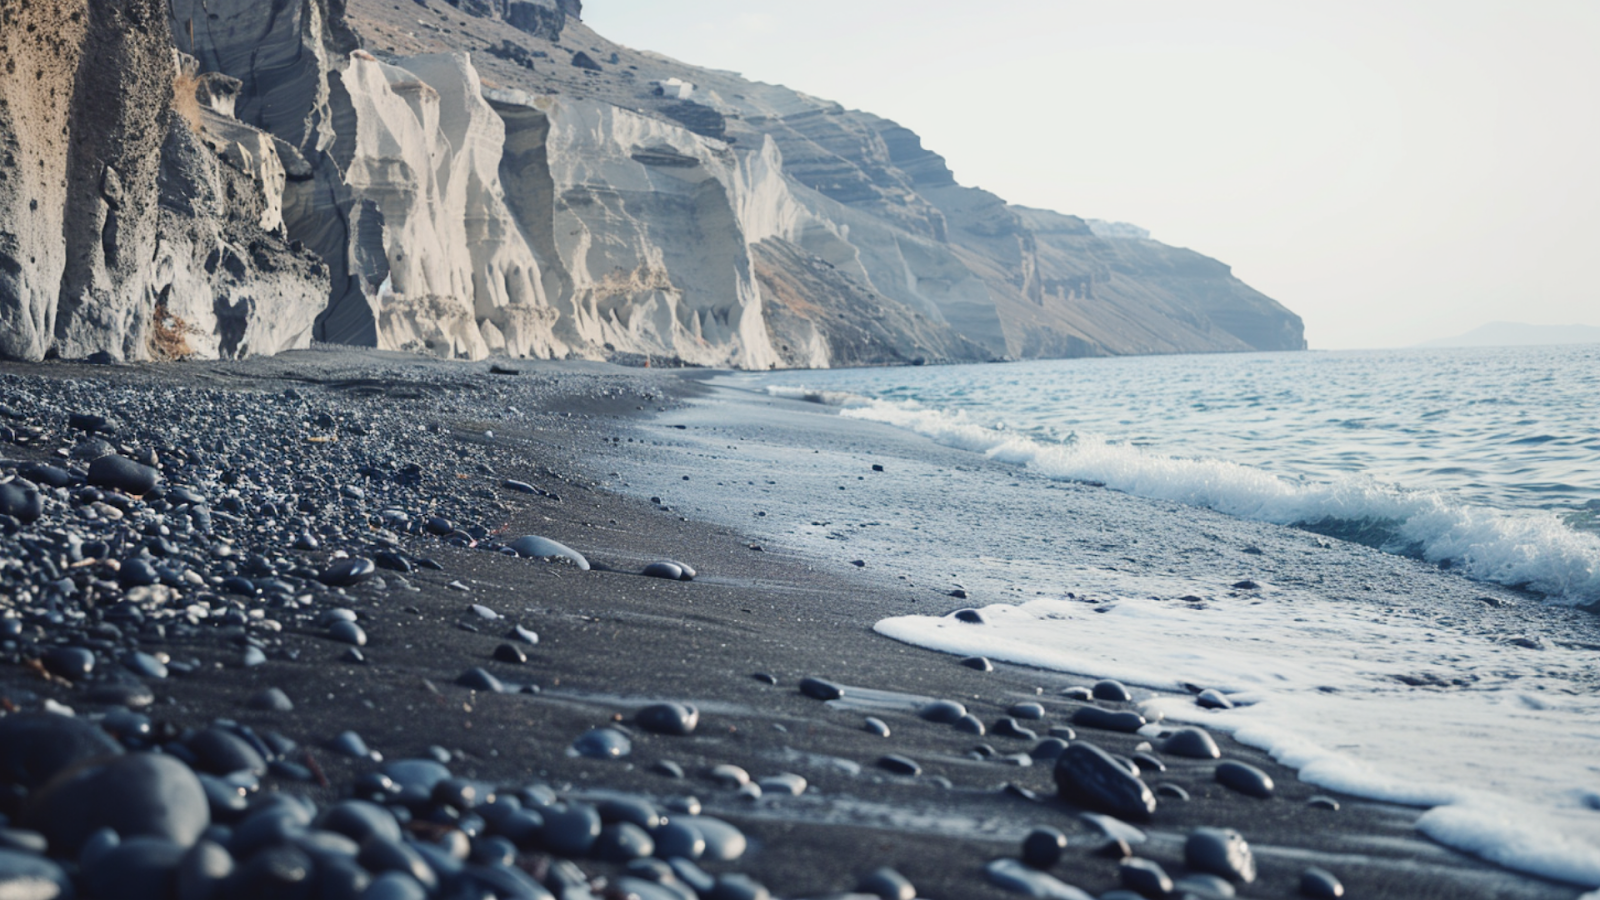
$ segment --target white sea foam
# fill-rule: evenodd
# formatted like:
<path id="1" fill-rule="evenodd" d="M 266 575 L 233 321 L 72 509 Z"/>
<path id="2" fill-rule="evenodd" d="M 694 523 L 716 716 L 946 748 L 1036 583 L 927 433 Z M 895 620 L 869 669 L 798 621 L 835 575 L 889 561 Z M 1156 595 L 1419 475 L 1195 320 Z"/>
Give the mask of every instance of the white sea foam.
<path id="1" fill-rule="evenodd" d="M 1065 574 L 1076 588 L 1097 600 L 1055 598 L 984 608 L 987 625 L 966 624 L 949 617 L 908 616 L 883 620 L 876 629 L 888 637 L 955 654 L 974 655 L 1171 690 L 1184 683 L 1221 688 L 1239 705 L 1231 711 L 1205 711 L 1183 696 L 1147 701 L 1148 712 L 1230 733 L 1243 743 L 1263 749 L 1313 784 L 1363 797 L 1432 808 L 1418 822 L 1419 830 L 1440 842 L 1513 869 L 1588 887 L 1600 886 L 1600 764 L 1600 698 L 1572 690 L 1592 664 L 1581 650 L 1531 651 L 1481 635 L 1444 633 L 1408 612 L 1329 600 L 1314 593 L 1266 587 L 1259 597 L 1231 596 L 1225 584 L 1084 569 Z M 1398 677 L 1436 679 L 1432 686 L 1409 686 Z M 1202 604 L 1152 597 L 1204 597 Z"/>
<path id="2" fill-rule="evenodd" d="M 1277 523 L 1360 527 L 1385 533 L 1384 550 L 1419 554 L 1431 562 L 1448 561 L 1470 578 L 1506 585 L 1532 588 L 1559 602 L 1577 605 L 1600 601 L 1600 535 L 1575 531 L 1554 514 L 1539 511 L 1505 512 L 1459 503 L 1437 492 L 1405 490 L 1363 478 L 1347 477 L 1324 483 L 1294 480 L 1230 461 L 1163 455 L 1081 433 L 1065 443 L 1042 440 L 977 423 L 962 411 L 948 412 L 907 401 L 874 400 L 843 392 L 791 386 L 768 386 L 769 394 L 835 405 L 843 416 L 881 422 L 922 434 L 942 444 L 1023 466 L 1052 478 L 1099 483 L 1130 494 L 1211 509 L 1242 518 Z"/>

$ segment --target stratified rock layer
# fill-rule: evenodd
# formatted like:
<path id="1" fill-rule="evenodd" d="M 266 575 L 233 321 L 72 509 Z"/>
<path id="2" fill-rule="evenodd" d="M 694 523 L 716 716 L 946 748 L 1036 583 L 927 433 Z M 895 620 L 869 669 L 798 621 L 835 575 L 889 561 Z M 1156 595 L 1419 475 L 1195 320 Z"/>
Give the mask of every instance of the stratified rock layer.
<path id="1" fill-rule="evenodd" d="M 441 8 L 363 0 L 128 0 L 118 3 L 0 1 L 7 64 L 0 90 L 0 355 L 237 356 L 330 341 L 472 359 L 489 355 L 663 358 L 696 364 L 762 368 L 1139 353 L 1303 348 L 1299 317 L 1235 279 L 1225 264 L 1150 240 L 1133 227 L 1095 231 L 1080 218 L 1021 207 L 957 183 L 943 160 L 897 123 L 802 94 L 614 45 L 586 28 L 577 0 L 454 0 Z"/>

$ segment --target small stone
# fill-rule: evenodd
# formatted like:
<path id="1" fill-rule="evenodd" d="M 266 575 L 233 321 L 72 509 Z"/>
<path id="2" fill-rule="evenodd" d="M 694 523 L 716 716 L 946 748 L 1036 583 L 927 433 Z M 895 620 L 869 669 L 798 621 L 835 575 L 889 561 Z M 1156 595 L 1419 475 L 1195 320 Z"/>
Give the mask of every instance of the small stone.
<path id="1" fill-rule="evenodd" d="M 937 700 L 922 706 L 917 712 L 917 716 L 923 720 L 939 724 L 952 724 L 967 714 L 967 708 L 958 702 L 946 700 Z"/>
<path id="2" fill-rule="evenodd" d="M 1146 724 L 1145 718 L 1140 714 L 1130 711 L 1115 712 L 1091 706 L 1082 706 L 1075 711 L 1072 719 L 1073 725 L 1126 733 L 1133 733 Z"/>
<path id="3" fill-rule="evenodd" d="M 713 861 L 730 862 L 740 858 L 745 852 L 748 846 L 748 840 L 738 828 L 720 819 L 697 815 L 679 817 L 674 820 L 691 826 L 700 831 L 706 841 L 705 859 Z"/>
<path id="4" fill-rule="evenodd" d="M 1149 860 L 1135 857 L 1122 860 L 1119 869 L 1119 880 L 1123 886 L 1146 897 L 1165 898 L 1173 889 L 1172 879 L 1159 864 Z"/>
<path id="5" fill-rule="evenodd" d="M 1098 700 L 1118 702 L 1130 702 L 1133 698 L 1128 689 L 1119 681 L 1107 679 L 1095 683 L 1092 689 L 1092 696 Z"/>
<path id="6" fill-rule="evenodd" d="M 896 754 L 889 754 L 879 758 L 877 765 L 881 768 L 894 774 L 912 777 L 918 776 L 922 772 L 920 765 L 907 757 Z"/>
<path id="7" fill-rule="evenodd" d="M 87 481 L 92 485 L 111 488 L 133 496 L 141 496 L 150 491 L 161 478 L 157 470 L 112 453 L 94 460 L 89 467 Z"/>
<path id="8" fill-rule="evenodd" d="M 123 657 L 122 662 L 125 668 L 144 678 L 157 679 L 164 679 L 168 677 L 169 671 L 166 665 L 153 655 L 140 651 L 134 651 Z"/>
<path id="9" fill-rule="evenodd" d="M 354 622 L 340 619 L 333 622 L 329 627 L 328 632 L 330 637 L 337 641 L 355 646 L 365 646 L 367 642 L 367 636 L 362 628 Z"/>
<path id="10" fill-rule="evenodd" d="M 783 773 L 776 775 L 763 777 L 757 783 L 765 794 L 786 794 L 792 796 L 799 796 L 805 793 L 808 783 L 804 777 L 791 773 Z"/>
<path id="11" fill-rule="evenodd" d="M 1068 741 L 1055 737 L 1048 737 L 1041 740 L 1029 751 L 1029 755 L 1037 762 L 1050 762 L 1055 760 L 1063 753 L 1068 745 Z"/>
<path id="12" fill-rule="evenodd" d="M 1300 892 L 1303 896 L 1317 900 L 1336 900 L 1343 897 L 1345 893 L 1342 883 L 1332 873 L 1317 867 L 1309 867 L 1302 873 L 1299 885 Z"/>
<path id="13" fill-rule="evenodd" d="M 91 896 L 124 898 L 128 900 L 165 900 L 185 851 L 185 847 L 165 838 L 143 836 L 126 839 L 95 859 L 93 865 L 81 873 L 81 879 Z"/>
<path id="14" fill-rule="evenodd" d="M 266 762 L 262 755 L 252 744 L 231 731 L 215 726 L 199 731 L 187 741 L 187 747 L 194 755 L 197 765 L 201 770 L 217 775 L 226 775 L 236 772 L 248 772 L 258 777 L 266 772 Z"/>
<path id="15" fill-rule="evenodd" d="M 742 787 L 750 782 L 750 776 L 743 768 L 729 764 L 720 764 L 709 770 L 708 775 L 713 781 L 726 788 L 735 789 Z"/>
<path id="16" fill-rule="evenodd" d="M 984 736 L 988 728 L 975 716 L 969 713 L 962 716 L 952 723 L 952 727 L 957 731 L 978 736 Z"/>
<path id="17" fill-rule="evenodd" d="M 603 860 L 619 863 L 651 856 L 655 851 L 655 843 L 651 835 L 638 825 L 631 822 L 618 822 L 604 826 L 591 851 L 594 855 Z"/>
<path id="18" fill-rule="evenodd" d="M 856 887 L 857 892 L 872 895 L 885 900 L 916 900 L 917 894 L 915 887 L 906 877 L 891 867 L 881 867 L 861 878 Z"/>
<path id="19" fill-rule="evenodd" d="M 1218 764 L 1214 773 L 1217 782 L 1230 789 L 1246 795 L 1264 799 L 1270 798 L 1276 789 L 1273 779 L 1262 770 L 1249 764 L 1228 760 Z"/>
<path id="20" fill-rule="evenodd" d="M 539 641 L 539 636 L 535 632 L 520 625 L 516 625 L 504 637 L 530 645 L 537 645 Z"/>
<path id="21" fill-rule="evenodd" d="M 1126 819 L 1148 820 L 1156 811 L 1156 799 L 1147 786 L 1102 749 L 1089 742 L 1077 742 L 1068 746 L 1056 762 L 1053 774 L 1060 794 L 1064 799 Z"/>
<path id="22" fill-rule="evenodd" d="M 889 737 L 891 733 L 889 726 L 882 720 L 876 717 L 868 717 L 864 719 L 863 728 L 868 732 L 877 736 L 885 738 Z"/>
<path id="23" fill-rule="evenodd" d="M 1162 744 L 1162 752 L 1175 756 L 1193 759 L 1219 759 L 1221 755 L 1220 749 L 1210 734 L 1203 729 L 1191 727 L 1177 729 Z"/>
<path id="24" fill-rule="evenodd" d="M 751 676 L 753 679 L 768 685 L 776 686 L 779 680 L 774 676 L 768 673 L 762 672 L 758 672 Z"/>
<path id="25" fill-rule="evenodd" d="M 640 572 L 641 576 L 669 580 L 680 580 L 683 574 L 682 568 L 673 563 L 664 561 L 657 561 L 649 564 Z"/>
<path id="26" fill-rule="evenodd" d="M 1249 579 L 1237 582 L 1232 585 L 1232 589 L 1247 591 L 1254 591 L 1259 589 L 1259 584 Z"/>
<path id="27" fill-rule="evenodd" d="M 993 664 L 985 657 L 978 656 L 961 659 L 959 664 L 972 670 L 983 672 L 992 672 L 994 669 Z"/>
<path id="28" fill-rule="evenodd" d="M 373 753 L 358 733 L 350 729 L 337 735 L 330 743 L 330 748 L 344 756 L 359 759 L 372 759 Z"/>
<path id="29" fill-rule="evenodd" d="M 814 699 L 826 701 L 838 699 L 844 695 L 844 687 L 822 679 L 811 677 L 806 677 L 799 682 L 799 689 L 801 693 Z"/>
<path id="30" fill-rule="evenodd" d="M 1256 865 L 1248 844 L 1238 832 L 1232 829 L 1214 828 L 1197 828 L 1187 839 L 1185 845 L 1185 862 L 1192 869 L 1217 875 L 1235 882 L 1250 883 L 1256 879 Z"/>
<path id="31" fill-rule="evenodd" d="M 0 484 L 0 515 L 9 516 L 26 525 L 35 521 L 43 514 L 43 500 L 38 491 L 13 482 Z"/>
<path id="32" fill-rule="evenodd" d="M 1074 686 L 1062 690 L 1060 693 L 1064 698 L 1086 702 L 1093 700 L 1093 693 L 1090 688 L 1082 686 Z"/>
<path id="33" fill-rule="evenodd" d="M 1046 826 L 1035 828 L 1023 839 L 1021 851 L 1021 858 L 1024 863 L 1038 869 L 1049 869 L 1058 863 L 1068 845 L 1068 838 L 1061 830 L 1051 827 Z"/>
<path id="34" fill-rule="evenodd" d="M 1311 797 L 1307 802 L 1307 805 L 1313 808 L 1321 809 L 1331 811 L 1337 811 L 1341 808 L 1339 801 L 1331 797 L 1320 795 Z"/>
<path id="35" fill-rule="evenodd" d="M 686 774 L 681 766 L 677 763 L 671 760 L 659 760 L 650 767 L 655 772 L 670 778 L 679 779 L 685 778 Z"/>
<path id="36" fill-rule="evenodd" d="M 1212 709 L 1234 709 L 1234 703 L 1221 692 L 1214 689 L 1207 689 L 1200 692 L 1196 698 L 1196 703 L 1203 708 Z"/>
<path id="37" fill-rule="evenodd" d="M 202 839 L 187 850 L 179 861 L 175 875 L 176 896 L 181 900 L 207 900 L 221 896 L 222 886 L 235 870 L 235 862 L 231 854 L 223 847 L 212 841 Z"/>
<path id="38" fill-rule="evenodd" d="M 362 557 L 352 557 L 334 562 L 317 577 L 324 584 L 334 587 L 344 587 L 353 586 L 372 577 L 376 571 L 376 565 L 373 560 Z"/>
<path id="39" fill-rule="evenodd" d="M 1032 702 L 1015 703 L 1007 709 L 1007 714 L 1015 718 L 1022 720 L 1037 721 L 1045 718 L 1045 709 L 1041 704 Z"/>
<path id="40" fill-rule="evenodd" d="M 1154 789 L 1157 796 L 1170 798 L 1186 802 L 1191 799 L 1189 792 L 1181 786 L 1172 783 L 1164 782 L 1156 785 Z"/>
<path id="41" fill-rule="evenodd" d="M 699 713 L 697 708 L 690 705 L 675 703 L 661 703 L 646 707 L 635 714 L 635 723 L 644 730 L 654 733 L 681 736 L 693 733 L 699 722 Z"/>
<path id="42" fill-rule="evenodd" d="M 590 564 L 584 556 L 566 545 L 546 538 L 531 535 L 520 538 L 509 545 L 519 556 L 530 558 L 540 558 L 544 559 L 561 558 L 568 560 L 581 570 L 586 571 L 590 570 Z"/>
<path id="43" fill-rule="evenodd" d="M 655 843 L 655 854 L 664 860 L 678 857 L 694 860 L 698 859 L 705 853 L 706 843 L 703 834 L 696 828 L 683 822 L 675 820 L 655 829 L 650 833 Z"/>
<path id="44" fill-rule="evenodd" d="M 454 682 L 458 685 L 473 690 L 497 694 L 514 693 L 515 689 L 511 687 L 494 675 L 481 667 L 474 667 L 463 672 Z"/>
<path id="45" fill-rule="evenodd" d="M 45 653 L 42 659 L 44 666 L 52 673 L 70 680 L 80 680 L 90 675 L 95 668 L 96 658 L 92 651 L 79 647 L 56 647 Z"/>
<path id="46" fill-rule="evenodd" d="M 526 664 L 528 657 L 520 648 L 508 643 L 502 643 L 496 647 L 492 657 L 497 661 L 519 665 Z"/>
<path id="47" fill-rule="evenodd" d="M 601 727 L 591 730 L 574 741 L 569 751 L 573 755 L 596 759 L 619 759 L 631 754 L 632 744 L 628 737 L 617 729 Z"/>
<path id="48" fill-rule="evenodd" d="M 968 608 L 957 610 L 949 615 L 958 621 L 969 624 L 986 624 L 987 620 L 979 610 Z"/>
<path id="49" fill-rule="evenodd" d="M 251 696 L 247 701 L 247 707 L 251 709 L 275 712 L 291 712 L 295 708 L 292 702 L 282 689 L 270 687 Z"/>
<path id="50" fill-rule="evenodd" d="M 319 829 L 344 835 L 359 844 L 374 836 L 378 836 L 397 841 L 402 839 L 402 832 L 399 824 L 392 813 L 384 807 L 364 800 L 352 799 L 341 801 L 325 809 L 315 820 L 315 825 Z"/>
<path id="51" fill-rule="evenodd" d="M 1015 719 L 1008 716 L 998 719 L 990 729 L 991 734 L 999 736 L 1023 739 L 1033 741 L 1038 739 L 1037 733 L 1018 724 Z"/>

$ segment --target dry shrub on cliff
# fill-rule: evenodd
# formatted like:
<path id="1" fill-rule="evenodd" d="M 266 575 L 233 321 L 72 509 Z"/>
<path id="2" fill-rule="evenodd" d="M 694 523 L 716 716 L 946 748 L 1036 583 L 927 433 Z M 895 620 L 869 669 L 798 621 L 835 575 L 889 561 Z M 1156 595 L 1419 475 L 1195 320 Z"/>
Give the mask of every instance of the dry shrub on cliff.
<path id="1" fill-rule="evenodd" d="M 148 340 L 149 350 L 152 358 L 160 360 L 177 360 L 193 355 L 194 351 L 188 342 L 187 335 L 195 330 L 184 319 L 171 313 L 162 299 L 153 310 L 152 325 Z"/>
<path id="2" fill-rule="evenodd" d="M 195 134 L 202 134 L 203 128 L 200 105 L 197 94 L 200 81 L 199 76 L 185 71 L 180 71 L 174 76 L 173 87 L 174 92 L 173 107 L 174 112 L 185 120 Z"/>

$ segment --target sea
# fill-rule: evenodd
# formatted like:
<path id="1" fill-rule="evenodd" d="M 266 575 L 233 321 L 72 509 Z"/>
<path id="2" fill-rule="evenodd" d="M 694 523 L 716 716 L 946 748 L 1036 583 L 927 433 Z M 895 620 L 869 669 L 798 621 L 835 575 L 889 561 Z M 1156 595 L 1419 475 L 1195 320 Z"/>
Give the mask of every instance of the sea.
<path id="1" fill-rule="evenodd" d="M 1600 345 L 1104 358 L 995 364 L 732 374 L 717 381 L 726 387 L 819 404 L 831 415 L 879 423 L 1006 464 L 1036 482 L 1081 484 L 1375 548 L 1515 598 L 1515 609 L 1585 622 L 1600 599 Z M 896 616 L 877 623 L 877 632 L 910 644 L 1176 692 L 1147 704 L 1147 712 L 1225 732 L 1299 770 L 1302 780 L 1360 797 L 1417 806 L 1419 831 L 1444 844 L 1512 869 L 1589 889 L 1600 883 L 1600 643 L 1531 637 L 1518 642 L 1451 619 L 1382 612 L 1306 583 L 1241 592 L 1146 566 L 1019 567 L 1029 588 L 984 605 L 985 626 L 958 624 L 944 614 Z M 944 526 L 931 515 L 917 520 L 917 541 L 970 542 L 971 523 Z M 1218 687 L 1237 704 L 1231 711 L 1205 712 L 1184 697 L 1183 684 Z M 1048 537 L 1050 491 L 996 483 L 993 489 L 1029 490 L 1048 511 L 1029 528 Z M 824 550 L 827 529 L 796 527 L 788 537 Z M 1437 683 L 1409 684 L 1397 676 L 1420 671 L 1445 672 Z"/>

